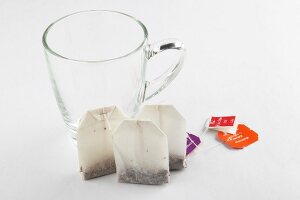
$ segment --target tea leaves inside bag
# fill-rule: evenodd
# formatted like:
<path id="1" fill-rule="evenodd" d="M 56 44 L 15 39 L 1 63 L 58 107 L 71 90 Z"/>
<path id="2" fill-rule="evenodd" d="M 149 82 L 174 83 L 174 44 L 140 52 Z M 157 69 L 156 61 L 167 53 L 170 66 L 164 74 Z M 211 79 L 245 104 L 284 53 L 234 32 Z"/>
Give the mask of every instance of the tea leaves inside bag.
<path id="1" fill-rule="evenodd" d="M 170 105 L 144 105 L 136 117 L 137 119 L 146 120 L 151 120 L 167 135 L 169 152 L 169 162 L 170 170 L 178 170 L 186 167 L 186 122 L 182 115 L 178 112 L 174 106 Z"/>
<path id="2" fill-rule="evenodd" d="M 113 135 L 113 144 L 118 178 L 118 182 L 142 184 L 161 184 L 169 182 L 169 166 L 167 136 L 151 121 L 124 120 Z"/>
<path id="3" fill-rule="evenodd" d="M 117 126 L 127 117 L 123 114 L 116 106 L 101 108 L 89 111 L 84 115 L 79 126 L 77 140 L 80 169 L 82 173 L 83 179 L 87 180 L 93 178 L 106 175 L 108 174 L 115 173 L 116 169 L 113 151 L 112 142 L 112 133 Z"/>

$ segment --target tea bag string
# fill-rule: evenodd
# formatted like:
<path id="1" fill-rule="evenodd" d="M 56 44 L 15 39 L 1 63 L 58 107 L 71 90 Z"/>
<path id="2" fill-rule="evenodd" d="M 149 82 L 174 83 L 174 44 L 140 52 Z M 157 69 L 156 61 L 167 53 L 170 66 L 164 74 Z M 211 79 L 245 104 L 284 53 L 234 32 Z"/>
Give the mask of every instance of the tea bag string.
<path id="1" fill-rule="evenodd" d="M 210 119 L 208 118 L 205 123 L 204 128 L 202 130 L 202 134 L 200 134 L 203 142 L 203 138 L 207 137 L 208 131 L 209 131 L 208 127 L 210 122 Z M 197 146 L 198 148 L 196 149 L 202 152 L 206 152 L 219 146 L 223 144 L 221 143 L 211 146 L 208 147 L 202 150 L 200 150 L 199 146 Z"/>
<path id="2" fill-rule="evenodd" d="M 161 120 L 160 116 L 159 105 L 154 106 L 156 107 L 156 111 L 158 120 L 157 120 L 159 124 L 157 125 L 160 126 L 161 126 Z"/>
<path id="3" fill-rule="evenodd" d="M 107 117 L 107 112 L 106 114 L 105 109 L 103 106 L 102 111 L 105 125 L 105 129 L 107 130 L 111 130 L 111 127 L 109 121 Z"/>

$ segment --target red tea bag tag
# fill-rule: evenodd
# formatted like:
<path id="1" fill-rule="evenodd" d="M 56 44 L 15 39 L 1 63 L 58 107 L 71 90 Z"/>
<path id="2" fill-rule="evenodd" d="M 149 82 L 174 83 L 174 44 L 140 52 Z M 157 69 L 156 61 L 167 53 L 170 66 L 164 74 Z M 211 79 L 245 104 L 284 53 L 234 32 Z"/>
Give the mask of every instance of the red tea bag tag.
<path id="1" fill-rule="evenodd" d="M 233 148 L 240 149 L 245 147 L 257 141 L 258 141 L 258 134 L 254 131 L 247 127 L 246 125 L 242 124 L 238 124 L 236 132 L 237 133 L 233 135 L 231 134 L 225 133 L 221 131 L 218 132 L 218 139 L 220 140 L 229 146 Z"/>
<path id="2" fill-rule="evenodd" d="M 213 117 L 209 118 L 205 126 L 206 126 L 206 129 L 214 130 L 219 131 L 225 132 L 230 134 L 234 134 L 236 133 L 237 125 L 238 124 L 236 118 L 236 116 L 221 116 L 217 117 Z"/>
<path id="3" fill-rule="evenodd" d="M 236 118 L 236 116 L 226 116 L 222 117 L 211 117 L 211 119 L 209 125 L 210 128 L 216 127 L 220 127 L 233 126 Z"/>

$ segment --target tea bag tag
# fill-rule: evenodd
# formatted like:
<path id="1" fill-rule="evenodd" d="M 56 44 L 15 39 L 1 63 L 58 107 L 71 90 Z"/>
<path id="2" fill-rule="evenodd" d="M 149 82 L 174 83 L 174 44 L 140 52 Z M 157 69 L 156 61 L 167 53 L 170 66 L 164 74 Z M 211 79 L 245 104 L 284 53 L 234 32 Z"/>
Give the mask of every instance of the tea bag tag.
<path id="1" fill-rule="evenodd" d="M 230 134 L 219 131 L 217 135 L 219 140 L 223 142 L 228 146 L 235 149 L 241 149 L 257 141 L 258 139 L 258 134 L 254 131 L 249 128 L 245 125 L 243 124 L 239 124 L 237 129 L 236 134 Z"/>
<path id="2" fill-rule="evenodd" d="M 236 134 L 237 127 L 238 125 L 236 116 L 216 116 L 218 117 L 213 116 L 209 118 L 208 118 L 204 126 L 204 133 L 208 131 L 209 130 L 222 131 L 231 134 Z"/>
<path id="3" fill-rule="evenodd" d="M 200 137 L 197 136 L 188 132 L 187 133 L 187 142 L 186 155 L 190 155 L 191 153 L 196 154 L 198 153 L 198 149 L 201 142 Z"/>
<path id="4" fill-rule="evenodd" d="M 237 119 L 236 121 L 236 116 L 222 116 L 218 117 L 211 117 L 206 120 L 204 127 L 204 133 L 208 131 L 208 130 L 212 130 L 217 131 L 217 138 L 222 142 L 228 146 L 234 149 L 241 149 L 257 141 L 258 141 L 258 134 L 243 124 L 238 124 Z"/>

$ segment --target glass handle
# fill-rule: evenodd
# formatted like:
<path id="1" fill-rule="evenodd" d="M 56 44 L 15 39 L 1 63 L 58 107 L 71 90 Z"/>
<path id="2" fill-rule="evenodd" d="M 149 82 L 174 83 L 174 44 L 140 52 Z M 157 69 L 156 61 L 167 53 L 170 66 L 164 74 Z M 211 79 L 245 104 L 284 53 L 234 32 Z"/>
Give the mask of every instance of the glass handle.
<path id="1" fill-rule="evenodd" d="M 160 41 L 146 46 L 145 49 L 145 56 L 147 60 L 149 60 L 156 55 L 166 50 L 176 50 L 180 51 L 180 54 L 178 62 L 173 66 L 169 67 L 164 73 L 154 79 L 150 81 L 146 81 L 146 91 L 145 100 L 149 100 L 151 98 L 155 96 L 159 93 L 171 83 L 176 77 L 180 71 L 184 60 L 185 50 L 184 44 L 180 41 L 176 39 L 168 39 L 166 40 Z M 149 95 L 147 95 L 148 86 L 149 87 L 154 87 L 155 84 L 157 88 L 157 89 Z"/>

